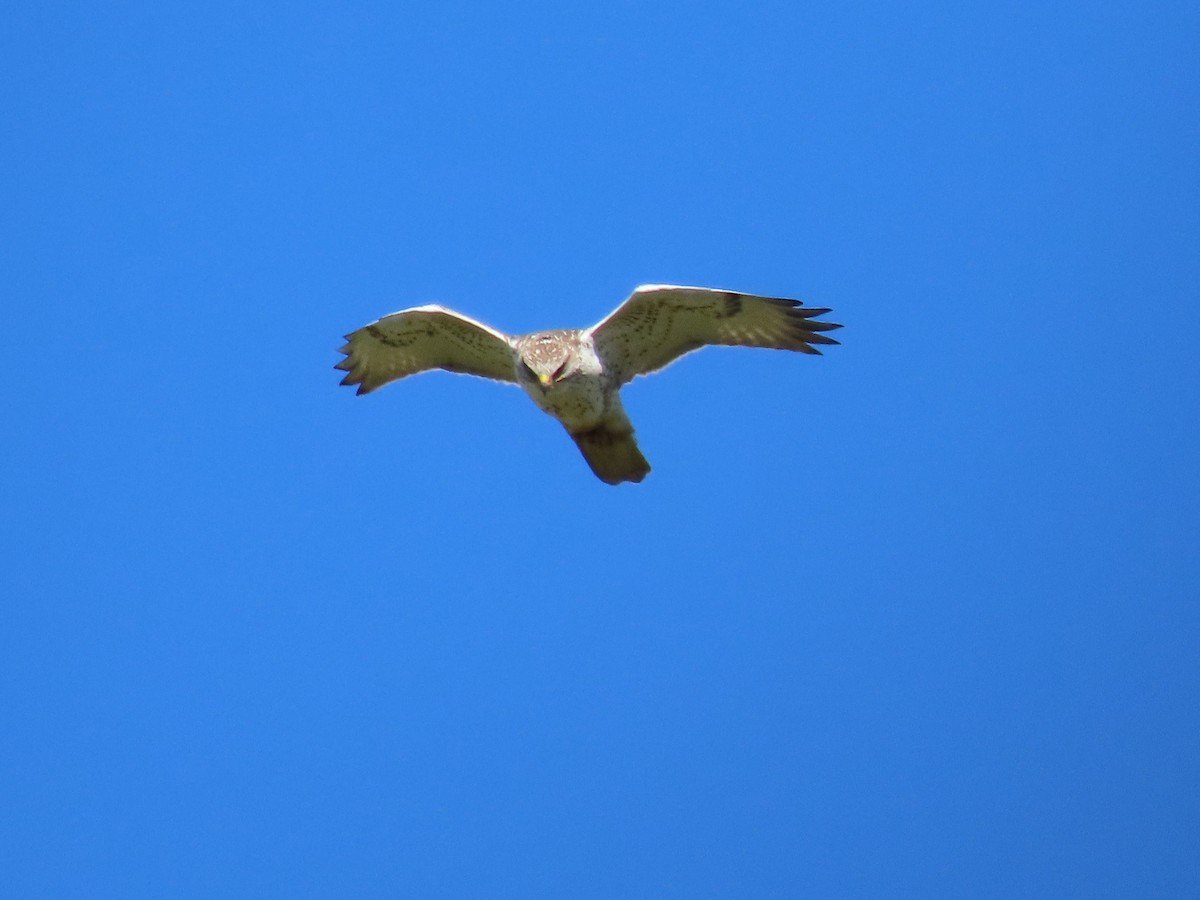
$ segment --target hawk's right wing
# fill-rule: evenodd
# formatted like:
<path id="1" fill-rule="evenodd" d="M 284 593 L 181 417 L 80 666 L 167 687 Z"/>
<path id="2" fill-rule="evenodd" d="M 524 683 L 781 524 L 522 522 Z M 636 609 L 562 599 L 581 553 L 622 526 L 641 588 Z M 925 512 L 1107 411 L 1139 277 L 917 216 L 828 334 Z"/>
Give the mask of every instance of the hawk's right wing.
<path id="1" fill-rule="evenodd" d="M 441 306 L 427 305 L 390 314 L 347 335 L 347 343 L 339 351 L 347 356 L 334 367 L 347 372 L 341 385 L 358 385 L 357 394 L 367 393 L 389 382 L 418 372 L 437 368 L 511 382 L 516 381 L 510 340 L 506 335 L 481 323 Z"/>

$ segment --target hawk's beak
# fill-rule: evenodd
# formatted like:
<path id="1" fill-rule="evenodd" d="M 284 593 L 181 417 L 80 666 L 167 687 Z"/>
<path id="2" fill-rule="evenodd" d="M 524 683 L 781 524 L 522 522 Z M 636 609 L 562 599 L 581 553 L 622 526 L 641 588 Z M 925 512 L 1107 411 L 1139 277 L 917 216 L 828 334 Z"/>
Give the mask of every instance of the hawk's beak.
<path id="1" fill-rule="evenodd" d="M 538 373 L 538 379 L 540 383 L 543 387 L 549 387 L 553 380 L 551 376 L 545 373 Z"/>

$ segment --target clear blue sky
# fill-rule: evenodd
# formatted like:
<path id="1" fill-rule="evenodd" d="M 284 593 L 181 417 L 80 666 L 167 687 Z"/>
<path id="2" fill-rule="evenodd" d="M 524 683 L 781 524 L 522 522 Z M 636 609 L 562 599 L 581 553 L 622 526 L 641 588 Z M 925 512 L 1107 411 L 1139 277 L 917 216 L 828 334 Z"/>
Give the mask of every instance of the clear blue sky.
<path id="1" fill-rule="evenodd" d="M 1195 3 L 304 3 L 16 2 L 0 14 L 3 315 L 10 363 L 0 446 L 0 893 L 15 897 L 1180 897 L 1200 894 L 1200 303 L 1200 16 Z M 834 308 L 843 344 L 822 357 L 731 349 L 706 350 L 624 391 L 653 474 L 642 484 L 611 488 L 594 479 L 561 429 L 514 387 L 433 372 L 356 399 L 332 368 L 343 333 L 398 308 L 437 300 L 511 332 L 594 323 L 643 281 L 699 284 L 781 295 Z"/>

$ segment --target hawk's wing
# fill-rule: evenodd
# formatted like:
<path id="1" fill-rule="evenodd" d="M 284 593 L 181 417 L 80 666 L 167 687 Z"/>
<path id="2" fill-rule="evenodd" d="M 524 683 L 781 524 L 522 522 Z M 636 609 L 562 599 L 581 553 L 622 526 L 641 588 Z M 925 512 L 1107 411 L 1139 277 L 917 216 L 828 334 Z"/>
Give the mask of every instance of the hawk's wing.
<path id="1" fill-rule="evenodd" d="M 830 309 L 802 307 L 800 301 L 696 287 L 660 285 L 639 286 L 628 299 L 601 322 L 589 329 L 597 353 L 621 385 L 636 376 L 662 368 L 682 355 L 707 344 L 748 346 L 792 350 L 819 355 L 820 351 L 812 344 L 838 344 L 836 340 L 821 333 L 841 326 L 831 322 L 813 320 Z"/>
<path id="2" fill-rule="evenodd" d="M 345 385 L 358 385 L 357 394 L 367 393 L 393 380 L 422 371 L 437 368 L 507 381 L 516 381 L 508 336 L 481 323 L 439 305 L 426 305 L 390 314 L 347 335 L 347 343 L 339 350 L 347 356 L 334 366 L 347 372 L 341 383 Z"/>

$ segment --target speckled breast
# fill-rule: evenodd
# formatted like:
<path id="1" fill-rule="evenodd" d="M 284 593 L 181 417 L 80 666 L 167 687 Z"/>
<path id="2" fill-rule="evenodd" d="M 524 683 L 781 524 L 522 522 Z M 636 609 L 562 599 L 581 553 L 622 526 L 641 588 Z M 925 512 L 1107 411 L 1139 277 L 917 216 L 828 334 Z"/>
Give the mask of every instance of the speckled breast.
<path id="1" fill-rule="evenodd" d="M 543 393 L 533 392 L 533 398 L 539 407 L 559 420 L 571 431 L 585 430 L 595 427 L 603 418 L 605 405 L 602 378 L 580 376 L 555 383 Z"/>

